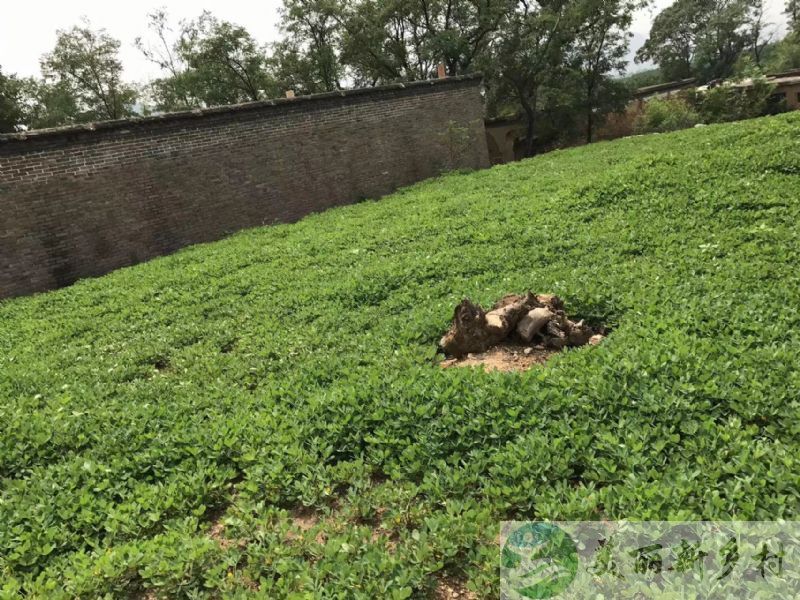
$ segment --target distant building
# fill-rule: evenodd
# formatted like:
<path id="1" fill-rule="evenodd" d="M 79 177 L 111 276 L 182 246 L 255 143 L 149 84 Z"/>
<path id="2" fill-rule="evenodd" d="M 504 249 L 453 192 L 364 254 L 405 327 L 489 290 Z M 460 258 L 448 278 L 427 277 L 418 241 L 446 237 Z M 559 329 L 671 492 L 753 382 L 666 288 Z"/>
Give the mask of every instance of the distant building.
<path id="1" fill-rule="evenodd" d="M 787 108 L 794 110 L 800 109 L 800 69 L 792 71 L 776 74 L 769 76 L 768 80 L 776 86 L 775 95 L 780 99 L 785 100 Z"/>
<path id="2" fill-rule="evenodd" d="M 639 88 L 633 95 L 636 102 L 641 103 L 657 98 L 669 98 L 681 91 L 694 87 L 696 83 L 696 79 L 691 78 L 670 82 Z"/>
<path id="3" fill-rule="evenodd" d="M 800 69 L 795 70 L 766 75 L 766 80 L 775 87 L 775 89 L 770 101 L 774 104 L 783 103 L 788 110 L 796 110 L 800 109 Z M 705 86 L 698 87 L 698 91 L 704 91 L 722 85 L 729 85 L 734 88 L 747 89 L 753 85 L 753 79 L 745 79 L 737 82 L 714 81 Z"/>

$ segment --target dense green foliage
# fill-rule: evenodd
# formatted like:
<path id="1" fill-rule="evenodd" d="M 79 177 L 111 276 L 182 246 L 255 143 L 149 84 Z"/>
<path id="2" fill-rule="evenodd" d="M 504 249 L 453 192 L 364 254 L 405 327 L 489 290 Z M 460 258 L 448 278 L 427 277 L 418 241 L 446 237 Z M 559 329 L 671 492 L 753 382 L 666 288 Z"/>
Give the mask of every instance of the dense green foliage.
<path id="1" fill-rule="evenodd" d="M 691 90 L 687 94 L 705 123 L 719 123 L 754 118 L 765 115 L 773 109 L 775 113 L 787 110 L 784 102 L 771 104 L 770 100 L 775 91 L 775 86 L 771 84 L 764 78 L 753 79 L 750 87 L 743 89 L 727 85 L 722 85 L 702 93 Z"/>
<path id="2" fill-rule="evenodd" d="M 767 48 L 768 52 L 766 59 L 766 71 L 774 73 L 789 71 L 800 68 L 800 32 L 795 31 L 776 43 L 771 45 Z"/>
<path id="3" fill-rule="evenodd" d="M 149 15 L 150 42 L 138 37 L 136 44 L 145 57 L 160 68 L 164 75 L 151 82 L 147 89 L 151 107 L 158 111 L 172 111 L 198 107 L 241 103 L 279 96 L 280 90 L 267 67 L 268 61 L 265 51 L 244 27 L 217 18 L 205 10 L 197 19 L 182 23 L 176 30 L 171 26 L 167 14 L 161 9 Z"/>
<path id="4" fill-rule="evenodd" d="M 474 173 L 445 175 L 382 199 L 329 211 L 294 224 L 252 230 L 64 289 L 0 304 L 0 594 L 60 598 L 114 596 L 145 590 L 173 598 L 260 591 L 263 597 L 425 598 L 443 573 L 465 580 L 484 597 L 498 594 L 498 521 L 509 518 L 592 519 L 768 519 L 797 516 L 800 493 L 800 296 L 798 221 L 800 217 L 800 114 L 789 115 L 593 145 Z M 529 289 L 563 295 L 571 314 L 609 323 L 615 330 L 602 346 L 565 352 L 526 374 L 501 374 L 465 369 L 440 370 L 435 361 L 436 343 L 464 295 L 486 305 L 508 292 Z M 304 533 L 292 519 L 313 511 L 318 521 Z"/>
<path id="5" fill-rule="evenodd" d="M 122 64 L 118 57 L 121 43 L 102 30 L 95 32 L 87 21 L 69 30 L 58 31 L 56 44 L 53 50 L 42 58 L 41 66 L 45 80 L 39 84 L 50 86 L 66 93 L 75 107 L 75 113 L 69 116 L 73 121 L 111 120 L 131 116 L 136 98 L 136 90 L 122 81 Z"/>
<path id="6" fill-rule="evenodd" d="M 0 133 L 13 132 L 22 120 L 23 116 L 20 94 L 20 81 L 14 76 L 8 76 L 4 75 L 0 67 Z"/>
<path id="7" fill-rule="evenodd" d="M 642 112 L 637 117 L 634 127 L 638 133 L 667 132 L 691 127 L 699 123 L 712 124 L 743 120 L 783 112 L 788 109 L 784 101 L 772 102 L 775 86 L 763 77 L 750 79 L 746 87 L 725 84 L 702 91 L 695 89 L 686 90 L 675 96 L 650 100 L 646 103 Z"/>
<path id="8" fill-rule="evenodd" d="M 765 0 L 676 0 L 661 11 L 653 21 L 648 39 L 637 53 L 637 61 L 650 60 L 657 64 L 667 81 L 695 77 L 704 82 L 719 78 L 727 78 L 734 73 L 737 62 L 745 56 L 751 58 L 759 67 L 763 66 L 763 51 L 771 37 L 765 17 Z"/>
<path id="9" fill-rule="evenodd" d="M 785 13 L 788 19 L 788 24 L 791 30 L 797 31 L 800 20 L 800 1 L 796 0 L 786 0 Z"/>
<path id="10" fill-rule="evenodd" d="M 700 116 L 688 101 L 680 96 L 671 98 L 656 98 L 647 102 L 642 112 L 637 117 L 633 128 L 638 133 L 660 133 L 674 131 L 691 127 L 701 122 Z"/>

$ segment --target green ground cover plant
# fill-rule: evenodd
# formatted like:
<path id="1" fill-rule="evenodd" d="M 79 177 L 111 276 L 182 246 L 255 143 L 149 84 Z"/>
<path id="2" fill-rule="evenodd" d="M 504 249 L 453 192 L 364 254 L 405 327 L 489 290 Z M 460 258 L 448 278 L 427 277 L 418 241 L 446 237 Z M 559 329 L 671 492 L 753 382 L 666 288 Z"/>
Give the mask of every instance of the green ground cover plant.
<path id="1" fill-rule="evenodd" d="M 102 597 L 427 598 L 446 577 L 489 599 L 499 594 L 499 521 L 507 519 L 753 519 L 797 518 L 800 482 L 800 113 L 570 149 L 475 173 L 446 175 L 384 198 L 311 216 L 296 224 L 255 229 L 54 292 L 0 303 L 0 597 L 95 598 Z M 529 289 L 561 295 L 569 313 L 614 327 L 602 346 L 565 351 L 525 374 L 438 368 L 435 349 L 456 305 L 465 295 L 486 307 L 505 294 Z"/>

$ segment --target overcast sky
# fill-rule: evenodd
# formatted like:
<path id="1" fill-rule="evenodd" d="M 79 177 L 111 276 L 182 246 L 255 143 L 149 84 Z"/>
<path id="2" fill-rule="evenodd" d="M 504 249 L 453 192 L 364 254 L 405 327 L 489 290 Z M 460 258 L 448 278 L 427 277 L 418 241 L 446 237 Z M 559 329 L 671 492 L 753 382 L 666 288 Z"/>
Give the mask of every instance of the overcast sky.
<path id="1" fill-rule="evenodd" d="M 147 14 L 157 8 L 164 7 L 173 19 L 192 19 L 206 9 L 221 18 L 243 25 L 261 42 L 277 41 L 279 34 L 278 25 L 280 0 L 144 0 L 136 2 L 111 2 L 105 0 L 13 0 L 4 3 L 0 25 L 0 65 L 4 73 L 17 73 L 24 76 L 39 74 L 39 58 L 54 47 L 57 29 L 66 29 L 79 22 L 82 16 L 88 17 L 95 28 L 104 28 L 122 42 L 121 53 L 126 79 L 133 81 L 144 81 L 158 75 L 157 69 L 146 61 L 134 46 L 135 37 L 146 34 Z M 646 39 L 653 16 L 662 8 L 670 4 L 673 0 L 655 0 L 654 7 L 641 12 L 637 17 L 632 29 L 635 35 L 632 50 L 638 48 Z M 781 30 L 785 20 L 781 14 L 784 0 L 767 0 L 770 22 Z"/>

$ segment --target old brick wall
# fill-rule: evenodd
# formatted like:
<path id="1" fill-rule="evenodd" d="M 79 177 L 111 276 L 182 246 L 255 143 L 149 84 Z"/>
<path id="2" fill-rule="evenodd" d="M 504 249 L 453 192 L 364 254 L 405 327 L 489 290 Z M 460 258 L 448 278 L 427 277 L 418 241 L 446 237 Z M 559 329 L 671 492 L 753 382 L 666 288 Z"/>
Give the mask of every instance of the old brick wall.
<path id="1" fill-rule="evenodd" d="M 95 276 L 197 243 L 215 240 L 240 229 L 265 224 L 294 221 L 310 213 L 368 198 L 376 198 L 399 187 L 437 174 L 447 168 L 477 168 L 488 166 L 479 78 L 463 77 L 281 100 L 55 130 L 0 136 L 0 299 L 64 286 L 84 277 Z M 446 132 L 450 123 L 471 129 L 473 143 L 454 152 Z"/>

